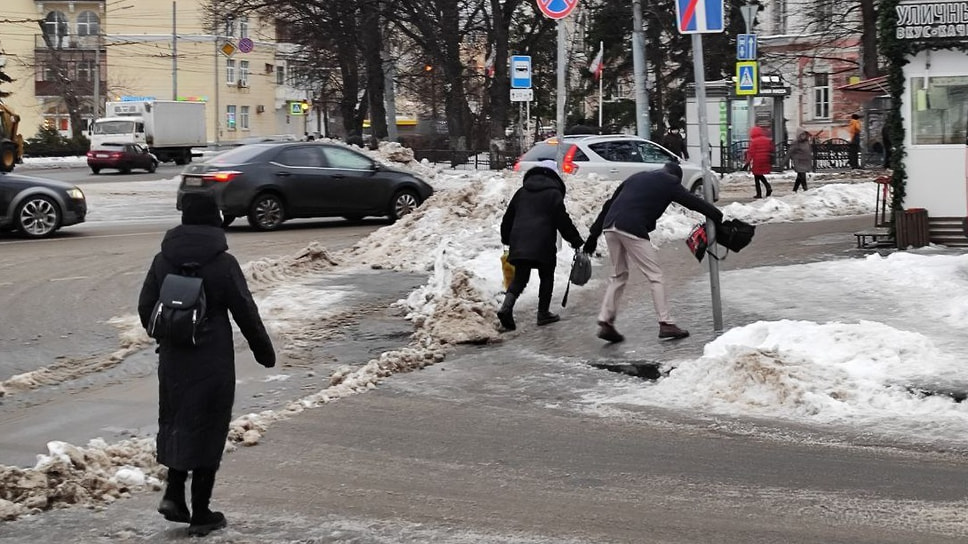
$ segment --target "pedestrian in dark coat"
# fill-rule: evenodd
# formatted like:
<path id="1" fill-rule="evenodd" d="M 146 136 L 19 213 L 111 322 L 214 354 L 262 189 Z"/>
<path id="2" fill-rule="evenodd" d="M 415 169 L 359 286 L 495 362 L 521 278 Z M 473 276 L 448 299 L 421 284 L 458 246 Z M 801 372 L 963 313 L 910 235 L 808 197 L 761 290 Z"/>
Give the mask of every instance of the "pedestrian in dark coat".
<path id="1" fill-rule="evenodd" d="M 801 186 L 805 192 L 807 189 L 807 172 L 812 171 L 813 160 L 812 148 L 808 132 L 802 128 L 797 129 L 797 138 L 790 146 L 786 154 L 784 161 L 788 163 L 792 161 L 792 165 L 797 175 L 793 188 L 793 192 L 797 192 Z"/>
<path id="2" fill-rule="evenodd" d="M 672 128 L 663 139 L 662 145 L 679 157 L 688 160 L 689 156 L 686 144 L 678 128 Z"/>
<path id="3" fill-rule="evenodd" d="M 514 330 L 513 308 L 516 301 L 528 283 L 532 270 L 538 269 L 539 279 L 537 325 L 544 325 L 556 322 L 561 318 L 550 311 L 557 257 L 557 238 L 558 232 L 575 250 L 582 246 L 583 240 L 567 212 L 564 203 L 566 189 L 553 161 L 542 161 L 542 165 L 532 168 L 525 173 L 522 187 L 517 190 L 511 199 L 501 223 L 501 239 L 503 244 L 509 246 L 508 261 L 515 266 L 514 278 L 509 286 L 497 317 L 505 330 Z"/>
<path id="4" fill-rule="evenodd" d="M 650 234 L 656 227 L 657 221 L 671 203 L 676 202 L 689 209 L 702 213 L 713 221 L 717 227 L 722 223 L 723 214 L 715 206 L 692 194 L 682 186 L 682 170 L 677 162 L 668 162 L 659 170 L 636 173 L 626 179 L 606 202 L 591 228 L 583 252 L 590 254 L 595 251 L 598 237 L 604 232 L 613 269 L 598 318 L 598 337 L 610 342 L 620 342 L 625 339 L 614 326 L 620 301 L 629 277 L 629 264 L 636 266 L 649 281 L 654 306 L 659 322 L 659 338 L 679 339 L 689 336 L 688 331 L 680 328 L 673 322 L 655 247 L 651 243 Z"/>
<path id="5" fill-rule="evenodd" d="M 767 198 L 772 194 L 772 188 L 765 176 L 771 172 L 774 152 L 774 147 L 772 142 L 761 127 L 753 126 L 750 132 L 750 139 L 746 159 L 754 178 L 756 194 L 753 198 L 762 198 L 761 184 L 765 187 Z"/>
<path id="6" fill-rule="evenodd" d="M 170 521 L 190 523 L 189 534 L 201 535 L 226 526 L 225 516 L 208 508 L 229 428 L 235 391 L 235 350 L 229 312 L 248 342 L 257 362 L 268 368 L 275 366 L 274 350 L 237 259 L 229 253 L 221 218 L 214 196 L 188 194 L 182 200 L 182 224 L 167 232 L 146 276 L 139 298 L 138 309 L 142 325 L 147 327 L 163 281 L 167 274 L 179 272 L 184 265 L 196 263 L 197 275 L 203 279 L 207 305 L 204 324 L 197 346 L 184 347 L 162 340 L 156 350 L 159 354 L 159 428 L 156 441 L 158 462 L 168 467 L 168 481 L 165 493 L 158 510 Z M 188 509 L 185 498 L 185 485 L 189 472 L 192 473 L 191 495 L 192 510 Z"/>

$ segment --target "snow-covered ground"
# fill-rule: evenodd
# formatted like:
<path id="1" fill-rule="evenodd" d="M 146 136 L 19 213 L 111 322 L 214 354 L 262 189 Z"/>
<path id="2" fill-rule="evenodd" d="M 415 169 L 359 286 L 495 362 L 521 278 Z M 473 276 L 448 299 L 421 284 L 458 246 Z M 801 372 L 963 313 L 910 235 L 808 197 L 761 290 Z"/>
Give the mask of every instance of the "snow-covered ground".
<path id="1" fill-rule="evenodd" d="M 967 448 L 968 407 L 944 396 L 923 396 L 909 386 L 945 384 L 958 375 L 965 352 L 965 316 L 968 306 L 968 254 L 930 246 L 921 250 L 807 264 L 744 270 L 747 286 L 723 294 L 730 305 L 744 305 L 751 314 L 776 316 L 726 331 L 707 345 L 701 358 L 666 362 L 674 370 L 656 383 L 611 378 L 607 385 L 584 393 L 581 408 L 607 414 L 621 403 L 663 406 L 701 414 L 765 418 L 812 424 L 836 423 L 875 436 Z M 407 151 L 389 143 L 372 155 L 409 168 L 428 179 L 438 192 L 415 213 L 378 230 L 350 249 L 332 254 L 316 245 L 287 258 L 249 262 L 244 266 L 271 331 L 282 339 L 295 338 L 320 310 L 338 304 L 338 293 L 323 293 L 311 283 L 338 262 L 342 271 L 378 267 L 428 273 L 428 282 L 399 302 L 416 329 L 410 346 L 383 354 L 358 370 L 347 368 L 330 377 L 330 387 L 298 399 L 278 410 L 246 415 L 233 422 L 229 446 L 255 443 L 273 422 L 345 396 L 364 392 L 396 373 L 442 361 L 454 343 L 499 341 L 494 314 L 501 290 L 499 222 L 510 197 L 520 185 L 521 173 L 438 170 L 409 160 Z M 54 504 L 107 502 L 134 488 L 158 486 L 159 467 L 153 461 L 153 439 L 139 438 L 112 445 L 96 440 L 84 447 L 64 444 L 51 435 L 50 451 L 28 470 L 0 466 L 0 487 L 17 490 L 12 501 L 0 498 L 0 519 L 11 519 Z M 849 174 L 814 176 L 806 193 L 789 194 L 793 174 L 773 175 L 774 197 L 723 206 L 725 216 L 757 223 L 804 221 L 873 213 L 876 185 L 869 179 L 854 179 Z M 131 201 L 177 218 L 172 204 L 178 179 L 82 185 L 89 200 L 92 222 L 127 213 L 136 218 Z M 583 234 L 618 181 L 579 175 L 567 178 L 567 209 Z M 660 221 L 652 239 L 655 245 L 681 244 L 700 216 L 674 205 Z M 126 354 L 150 345 L 133 316 L 116 316 Z M 751 176 L 742 172 L 722 179 L 723 200 L 752 194 Z M 49 491 L 80 480 L 97 481 L 101 487 L 81 486 L 67 498 Z M 564 285 L 572 250 L 560 251 L 557 284 Z M 771 297 L 751 296 L 753 286 L 771 293 Z M 15 379 L 0 384 L 15 394 Z M 533 288 L 523 298 L 536 297 Z"/>

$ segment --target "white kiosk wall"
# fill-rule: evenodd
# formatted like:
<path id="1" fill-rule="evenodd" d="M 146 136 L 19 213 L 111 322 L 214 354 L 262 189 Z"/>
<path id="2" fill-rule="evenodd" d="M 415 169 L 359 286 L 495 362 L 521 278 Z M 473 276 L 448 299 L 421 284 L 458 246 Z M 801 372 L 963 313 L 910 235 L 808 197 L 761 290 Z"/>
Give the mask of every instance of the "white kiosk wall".
<path id="1" fill-rule="evenodd" d="M 968 75 L 965 52 L 938 50 L 918 52 L 904 68 L 906 87 L 900 108 L 905 130 L 904 146 L 907 154 L 904 161 L 907 174 L 906 197 L 903 203 L 903 208 L 925 208 L 932 217 L 965 217 L 968 213 L 968 188 L 966 156 L 966 131 L 968 127 Z"/>

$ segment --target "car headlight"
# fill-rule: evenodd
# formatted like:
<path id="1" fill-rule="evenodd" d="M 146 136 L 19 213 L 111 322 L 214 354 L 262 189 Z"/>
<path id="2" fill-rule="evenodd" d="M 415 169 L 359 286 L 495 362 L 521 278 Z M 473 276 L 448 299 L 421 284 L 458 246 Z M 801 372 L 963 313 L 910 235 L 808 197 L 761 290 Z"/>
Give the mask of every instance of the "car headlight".
<path id="1" fill-rule="evenodd" d="M 77 200 L 84 200 L 85 198 L 83 192 L 79 188 L 75 187 L 67 190 L 67 195 L 71 198 Z"/>

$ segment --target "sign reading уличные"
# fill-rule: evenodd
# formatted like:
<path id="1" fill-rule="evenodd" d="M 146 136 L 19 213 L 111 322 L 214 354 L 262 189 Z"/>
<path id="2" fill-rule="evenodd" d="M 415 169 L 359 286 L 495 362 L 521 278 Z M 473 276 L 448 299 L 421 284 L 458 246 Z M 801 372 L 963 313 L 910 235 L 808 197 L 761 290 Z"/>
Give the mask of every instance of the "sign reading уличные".
<path id="1" fill-rule="evenodd" d="M 900 3 L 896 8 L 897 16 L 896 39 L 931 39 L 954 38 L 968 38 L 968 1 L 913 2 Z"/>

